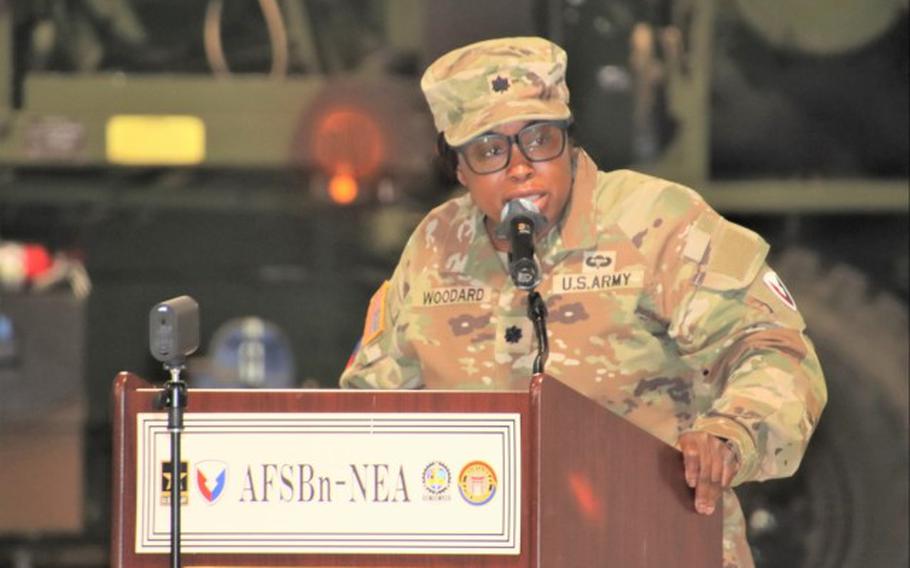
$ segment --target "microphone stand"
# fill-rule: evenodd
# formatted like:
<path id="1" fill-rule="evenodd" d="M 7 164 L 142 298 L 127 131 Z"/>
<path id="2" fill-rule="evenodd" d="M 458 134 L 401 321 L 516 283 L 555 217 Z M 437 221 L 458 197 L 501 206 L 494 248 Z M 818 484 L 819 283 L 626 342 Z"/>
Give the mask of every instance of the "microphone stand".
<path id="1" fill-rule="evenodd" d="M 534 203 L 526 199 L 518 198 L 508 201 L 505 205 L 500 216 L 500 222 L 496 230 L 496 236 L 502 239 L 508 238 L 510 246 L 508 260 L 508 271 L 516 288 L 528 291 L 528 317 L 533 323 L 538 343 L 538 352 L 533 365 L 533 374 L 542 374 L 549 354 L 546 324 L 547 309 L 541 295 L 535 290 L 541 279 L 539 268 L 534 258 L 534 244 L 535 226 L 539 229 L 546 226 L 547 220 Z"/>
<path id="2" fill-rule="evenodd" d="M 542 374 L 549 354 L 549 349 L 546 326 L 547 308 L 539 292 L 532 290 L 528 296 L 528 316 L 531 320 L 534 326 L 535 332 L 538 342 L 538 352 L 533 365 L 533 375 Z"/>
<path id="3" fill-rule="evenodd" d="M 181 379 L 180 374 L 184 367 L 182 362 L 172 363 L 168 362 L 163 365 L 170 372 L 170 380 L 166 382 L 160 396 L 159 407 L 167 409 L 168 417 L 167 428 L 171 436 L 171 459 L 172 469 L 170 501 L 171 517 L 171 539 L 170 564 L 171 568 L 181 568 L 180 547 L 180 507 L 181 463 L 181 433 L 184 429 L 183 420 L 184 409 L 187 404 L 187 390 L 186 383 Z"/>

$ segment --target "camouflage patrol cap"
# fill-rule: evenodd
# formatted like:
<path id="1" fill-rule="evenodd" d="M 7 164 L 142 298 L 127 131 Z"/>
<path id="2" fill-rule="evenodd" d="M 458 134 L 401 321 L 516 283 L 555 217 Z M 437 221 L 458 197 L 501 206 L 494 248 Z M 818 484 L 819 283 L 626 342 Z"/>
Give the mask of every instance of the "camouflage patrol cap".
<path id="1" fill-rule="evenodd" d="M 468 45 L 447 53 L 431 64 L 422 77 L 421 86 L 433 115 L 436 128 L 443 133 L 449 145 L 457 147 L 474 137 L 499 125 L 517 120 L 566 119 L 572 115 L 568 106 L 569 92 L 565 80 L 567 57 L 563 49 L 546 39 L 535 37 L 514 37 L 488 40 Z"/>

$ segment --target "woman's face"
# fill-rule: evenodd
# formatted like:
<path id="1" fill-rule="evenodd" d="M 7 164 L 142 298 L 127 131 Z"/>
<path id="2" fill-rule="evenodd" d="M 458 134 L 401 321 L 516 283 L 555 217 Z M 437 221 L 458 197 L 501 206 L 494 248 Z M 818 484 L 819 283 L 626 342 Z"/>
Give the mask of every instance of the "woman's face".
<path id="1" fill-rule="evenodd" d="M 492 231 L 499 222 L 502 209 L 508 201 L 518 198 L 525 198 L 535 203 L 551 226 L 559 221 L 564 211 L 570 195 L 572 182 L 571 145 L 567 143 L 561 154 L 548 161 L 530 161 L 513 142 L 509 162 L 504 169 L 488 174 L 476 174 L 466 162 L 464 154 L 460 153 L 456 172 L 459 182 L 468 189 L 474 202 L 485 215 L 488 230 Z M 530 123 L 526 121 L 516 121 L 495 128 L 492 132 L 512 137 Z"/>

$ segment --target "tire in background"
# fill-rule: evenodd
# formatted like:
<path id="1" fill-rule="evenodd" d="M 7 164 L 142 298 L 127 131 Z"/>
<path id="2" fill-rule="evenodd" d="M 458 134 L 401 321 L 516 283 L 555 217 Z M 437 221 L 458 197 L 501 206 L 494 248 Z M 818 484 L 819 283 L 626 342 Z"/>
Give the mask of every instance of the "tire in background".
<path id="1" fill-rule="evenodd" d="M 907 305 L 888 293 L 871 294 L 865 276 L 844 264 L 825 268 L 814 253 L 802 249 L 787 250 L 772 263 L 792 291 L 807 322 L 809 335 L 816 345 L 828 385 L 829 401 L 800 469 L 793 478 L 745 485 L 738 490 L 748 522 L 749 539 L 758 568 L 889 568 L 908 565 L 908 350 Z"/>

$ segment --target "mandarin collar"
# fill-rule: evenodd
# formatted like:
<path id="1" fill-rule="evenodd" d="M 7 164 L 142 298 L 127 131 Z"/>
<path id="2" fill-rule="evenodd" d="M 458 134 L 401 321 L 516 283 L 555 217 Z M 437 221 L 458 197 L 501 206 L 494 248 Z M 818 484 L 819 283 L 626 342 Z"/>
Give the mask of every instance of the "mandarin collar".
<path id="1" fill-rule="evenodd" d="M 559 245 L 558 249 L 571 250 L 587 249 L 596 245 L 597 239 L 594 229 L 596 227 L 594 195 L 598 170 L 596 164 L 584 150 L 579 149 L 572 189 L 566 207 L 566 212 L 554 231 L 545 238 L 548 250 L 551 246 Z"/>

